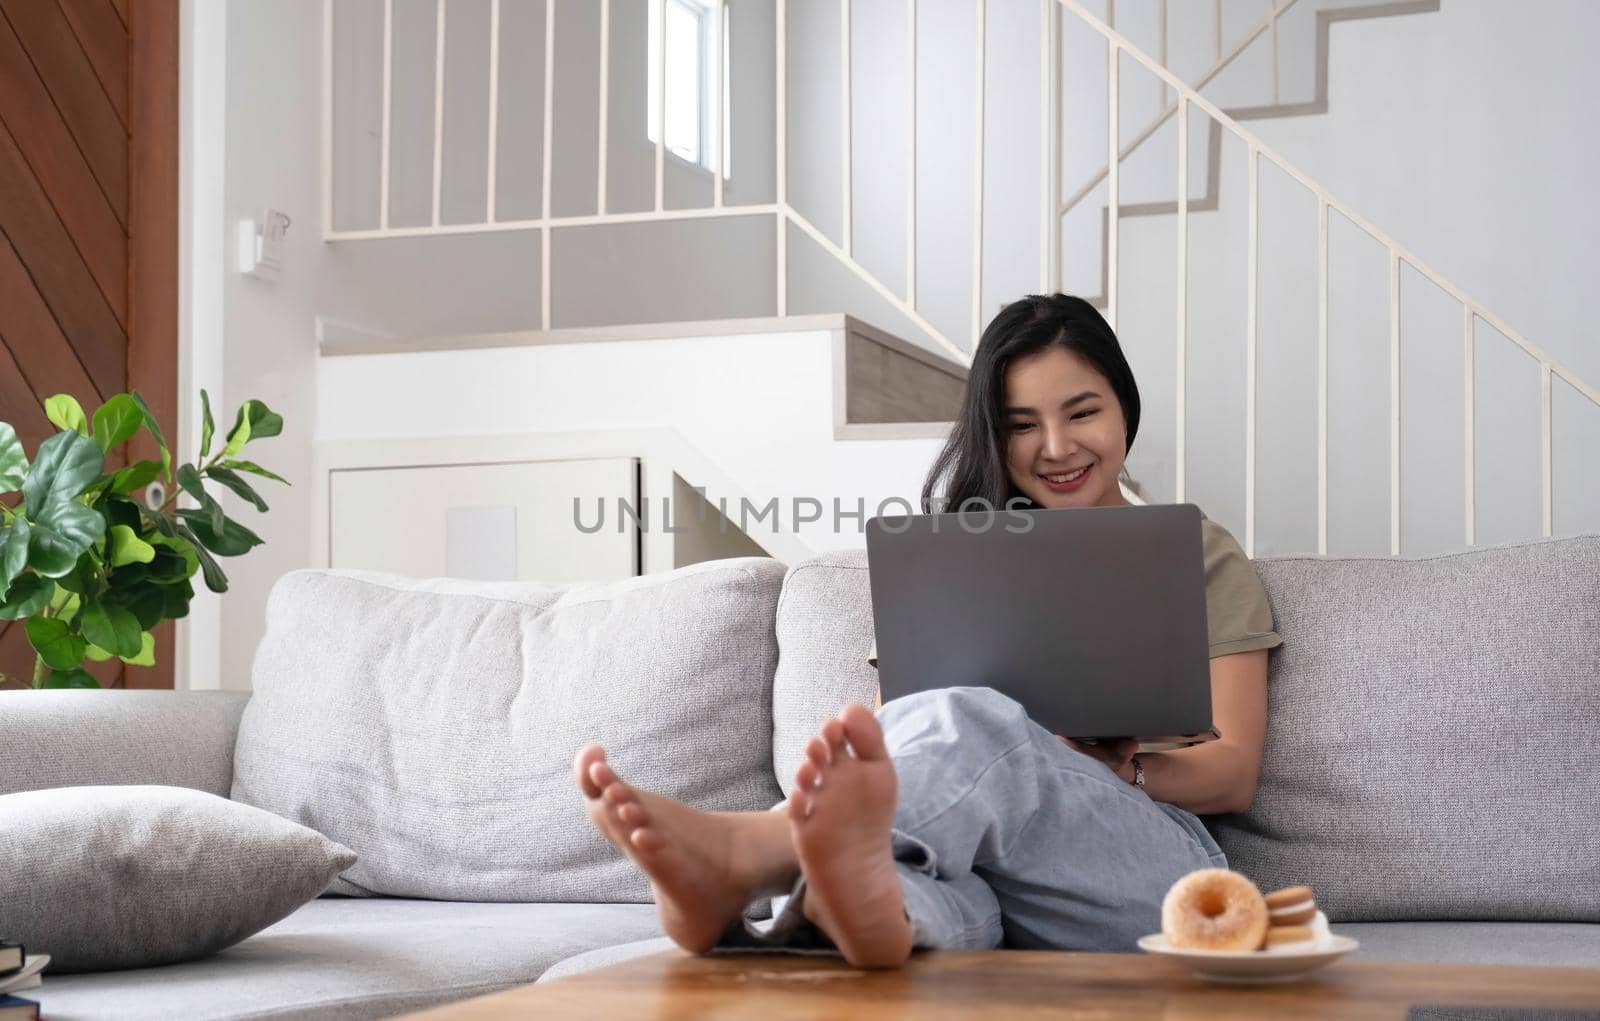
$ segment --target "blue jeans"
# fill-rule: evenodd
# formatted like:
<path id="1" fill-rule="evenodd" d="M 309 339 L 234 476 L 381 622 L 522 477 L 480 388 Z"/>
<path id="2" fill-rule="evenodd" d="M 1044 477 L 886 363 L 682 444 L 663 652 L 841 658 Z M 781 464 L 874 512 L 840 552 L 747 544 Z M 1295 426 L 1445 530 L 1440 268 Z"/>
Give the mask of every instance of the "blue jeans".
<path id="1" fill-rule="evenodd" d="M 1020 704 L 988 688 L 954 688 L 916 694 L 887 703 L 878 713 L 899 781 L 891 842 L 916 947 L 948 949 L 1026 948 L 1131 953 L 1139 936 L 1160 931 L 1160 905 L 1171 885 L 1191 870 L 1228 865 L 1219 847 L 1194 814 L 1151 798 L 1098 760 L 1070 748 L 1028 718 Z M 787 899 L 774 903 L 775 919 L 763 927 L 750 921 L 735 925 L 724 938 L 720 949 L 827 951 L 829 942 L 803 919 L 804 878 Z"/>

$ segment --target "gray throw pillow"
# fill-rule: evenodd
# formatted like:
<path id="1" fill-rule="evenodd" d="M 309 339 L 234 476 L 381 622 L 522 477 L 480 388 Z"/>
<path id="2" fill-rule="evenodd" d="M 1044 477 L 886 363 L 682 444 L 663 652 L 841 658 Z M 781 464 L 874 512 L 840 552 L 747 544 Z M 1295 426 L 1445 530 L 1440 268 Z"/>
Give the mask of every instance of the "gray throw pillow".
<path id="1" fill-rule="evenodd" d="M 1332 921 L 1459 920 L 1600 922 L 1600 774 L 1595 771 L 1595 725 L 1600 716 L 1600 536 L 1535 542 L 1421 559 L 1287 558 L 1257 561 L 1285 645 L 1270 658 L 1268 731 L 1256 797 L 1248 812 L 1206 820 L 1231 864 L 1265 889 L 1307 883 Z"/>
<path id="2" fill-rule="evenodd" d="M 708 810 L 766 810 L 783 797 L 771 773 L 771 682 L 778 655 L 772 621 L 785 567 L 772 559 L 724 559 L 612 583 L 565 586 L 414 578 L 345 569 L 289 572 L 273 587 L 253 671 L 253 695 L 242 717 L 236 747 L 232 797 L 306 824 L 357 850 L 362 860 L 336 883 L 334 892 L 475 901 L 649 902 L 645 877 L 590 824 L 571 769 L 575 752 L 590 741 L 604 745 L 619 775 L 634 784 Z"/>
<path id="3" fill-rule="evenodd" d="M 355 861 L 356 854 L 316 832 L 256 808 L 188 788 L 132 785 L 53 788 L 0 796 L 0 934 L 24 944 L 29 952 L 50 954 L 52 973 L 108 970 L 178 963 L 215 953 L 280 920 L 325 890 L 333 878 Z"/>

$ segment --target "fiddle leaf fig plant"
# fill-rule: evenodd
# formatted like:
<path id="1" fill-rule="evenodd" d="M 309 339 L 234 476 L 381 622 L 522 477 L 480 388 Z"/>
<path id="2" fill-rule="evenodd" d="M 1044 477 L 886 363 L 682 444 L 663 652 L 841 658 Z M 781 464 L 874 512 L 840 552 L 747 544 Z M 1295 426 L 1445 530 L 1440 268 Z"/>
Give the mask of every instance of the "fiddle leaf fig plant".
<path id="1" fill-rule="evenodd" d="M 219 485 L 265 513 L 269 508 L 245 475 L 287 483 L 285 479 L 239 456 L 249 442 L 279 435 L 284 422 L 261 401 L 245 401 L 215 455 L 211 450 L 216 432 L 208 395 L 202 390 L 202 430 L 198 464 L 173 465 L 170 450 L 154 414 L 137 390 L 114 395 L 88 417 L 74 397 L 62 393 L 44 401 L 46 416 L 60 431 L 44 440 L 30 462 L 13 426 L 0 421 L 0 496 L 21 494 L 15 508 L 0 500 L 0 620 L 19 620 L 36 657 L 31 683 L 34 688 L 100 687 L 83 664 L 115 657 L 132 666 L 154 665 L 153 628 L 162 621 L 187 616 L 196 572 L 212 592 L 225 593 L 229 581 L 215 558 L 240 556 L 264 541 L 248 528 L 228 517 L 214 495 Z M 162 457 L 107 470 L 106 456 L 144 428 L 155 439 Z M 192 499 L 195 507 L 173 507 L 182 494 Z"/>

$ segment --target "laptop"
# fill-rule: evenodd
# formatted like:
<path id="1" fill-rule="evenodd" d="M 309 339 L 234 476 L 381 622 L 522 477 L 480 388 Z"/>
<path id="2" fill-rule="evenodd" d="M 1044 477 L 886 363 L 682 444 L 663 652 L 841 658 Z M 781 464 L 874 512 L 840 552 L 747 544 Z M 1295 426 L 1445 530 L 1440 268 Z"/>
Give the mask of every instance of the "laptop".
<path id="1" fill-rule="evenodd" d="M 1093 741 L 1132 736 L 1145 743 L 1189 745 L 1219 738 L 1213 726 L 1200 510 L 1192 504 L 1154 506 L 952 513 L 874 517 L 865 525 L 871 594 L 876 633 L 879 681 L 884 702 L 923 690 L 965 686 L 988 686 L 1018 701 L 1035 721 L 1057 735 Z"/>

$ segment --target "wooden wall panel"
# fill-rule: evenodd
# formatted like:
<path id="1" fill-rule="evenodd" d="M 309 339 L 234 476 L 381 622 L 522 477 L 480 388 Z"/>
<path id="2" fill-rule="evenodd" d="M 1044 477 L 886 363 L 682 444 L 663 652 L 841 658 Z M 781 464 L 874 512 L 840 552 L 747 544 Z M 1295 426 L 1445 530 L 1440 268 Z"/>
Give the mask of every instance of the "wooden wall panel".
<path id="1" fill-rule="evenodd" d="M 128 133 L 58 4 L 51 0 L 0 0 L 0 9 L 23 44 L 34 67 L 85 156 L 107 198 L 125 219 L 129 190 Z"/>
<path id="2" fill-rule="evenodd" d="M 124 125 L 128 124 L 128 40 L 126 27 L 111 6 L 109 0 L 60 0 L 61 7 L 79 44 L 87 56 L 102 86 Z"/>
<path id="3" fill-rule="evenodd" d="M 9 132 L 0 125 L 0 226 L 25 264 L 33 281 L 102 393 L 113 393 L 123 389 L 126 379 L 126 350 L 127 338 L 43 190 Z M 28 338 L 7 338 L 25 343 Z"/>
<path id="4" fill-rule="evenodd" d="M 127 270 L 126 227 L 100 189 L 86 161 L 7 21 L 0 17 L 0 119 L 23 154 L 32 173 L 49 198 L 63 224 L 124 330 L 127 323 Z"/>
<path id="5" fill-rule="evenodd" d="M 91 413 L 109 394 L 137 387 L 170 434 L 177 421 L 178 121 L 178 12 L 175 0 L 0 0 L 0 420 L 13 424 L 31 455 L 53 431 L 41 403 L 53 393 L 69 392 Z M 107 686 L 172 687 L 173 628 L 169 622 L 155 629 L 157 667 L 126 668 L 115 660 L 88 668 Z M 31 683 L 34 656 L 20 624 L 0 621 L 0 667 L 13 685 Z M 142 434 L 129 451 L 135 457 L 156 457 L 154 442 Z"/>

